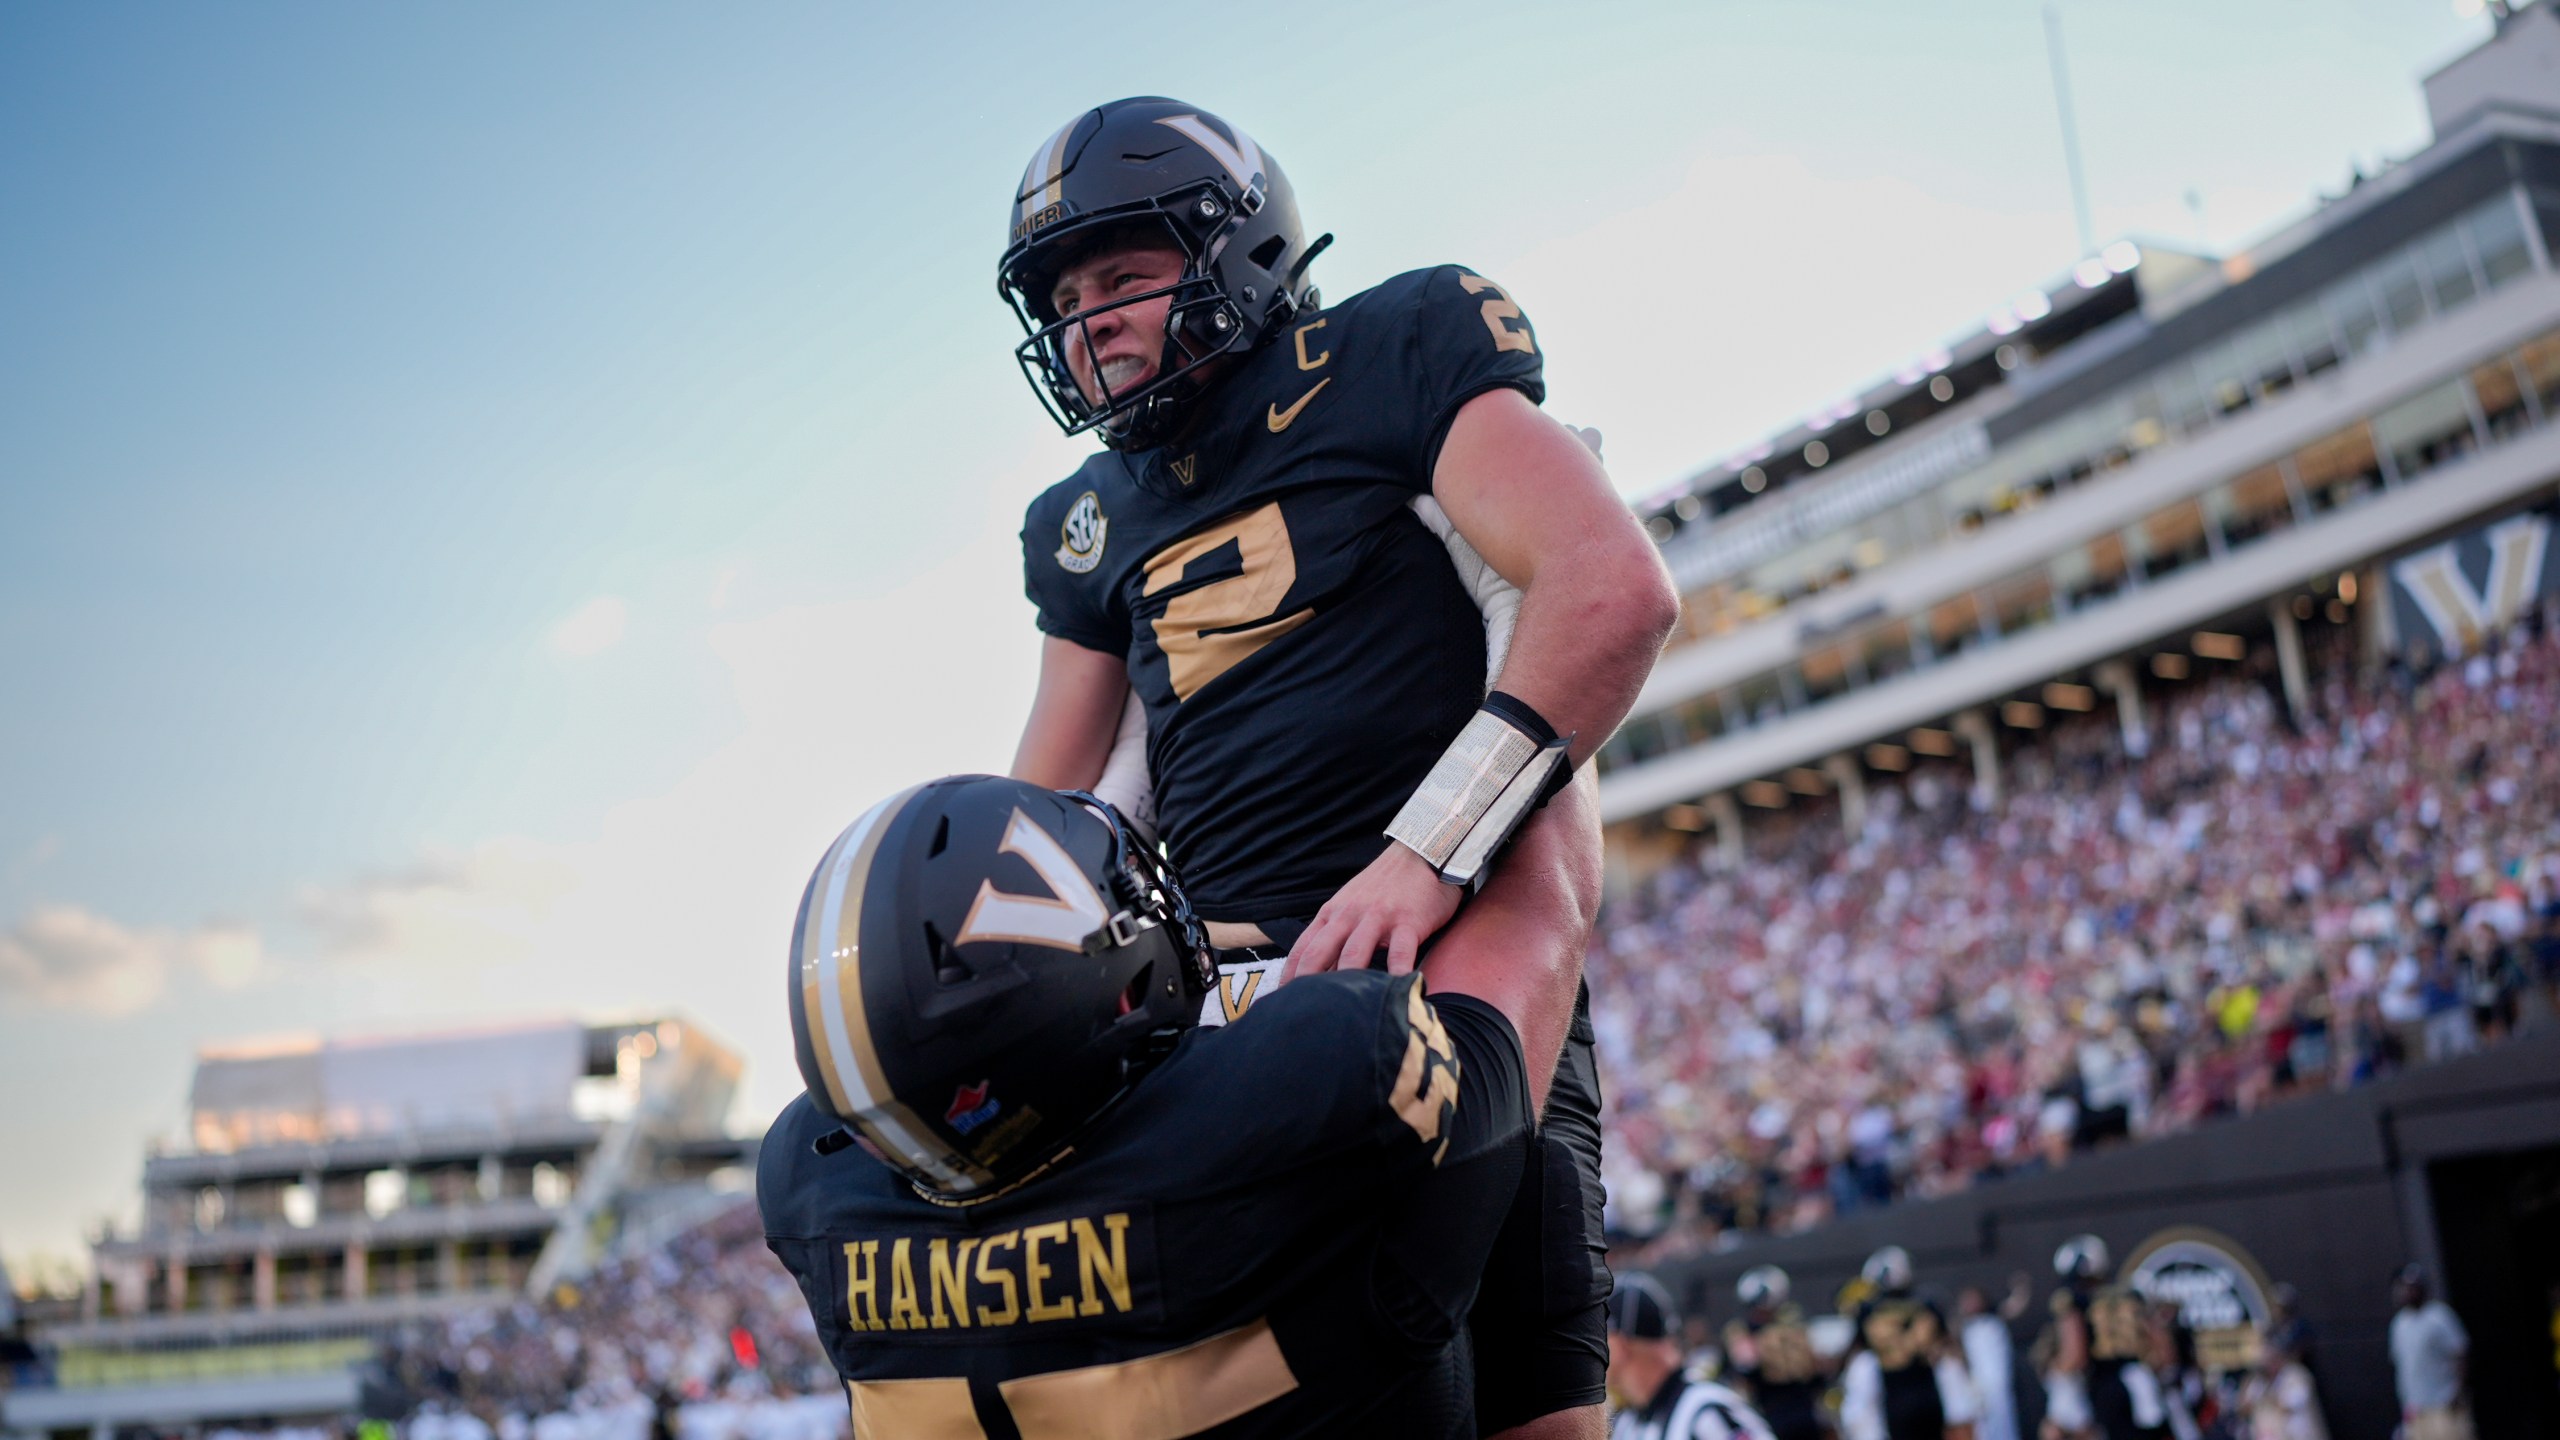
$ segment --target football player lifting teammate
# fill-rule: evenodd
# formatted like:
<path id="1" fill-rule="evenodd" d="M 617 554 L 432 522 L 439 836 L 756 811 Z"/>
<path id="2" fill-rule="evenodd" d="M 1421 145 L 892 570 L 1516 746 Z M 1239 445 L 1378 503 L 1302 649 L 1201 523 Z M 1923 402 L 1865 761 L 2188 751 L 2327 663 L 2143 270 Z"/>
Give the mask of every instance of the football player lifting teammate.
<path id="1" fill-rule="evenodd" d="M 773 1125 L 760 1152 L 757 1193 L 770 1245 L 795 1277 L 849 1393 L 855 1440 L 1176 1440 L 1180 1437 L 1379 1436 L 1463 1440 L 1476 1434 L 1463 1324 L 1569 1024 L 1597 867 L 1526 869 L 1455 924 L 1420 976 L 1356 970 L 1293 983 L 1223 1029 L 1197 1026 L 1212 964 L 1177 877 L 1100 802 L 983 775 L 936 781 L 885 800 L 838 837 L 806 887 L 792 944 L 789 1010 L 805 1091 Z M 1597 834 L 1587 794 L 1560 798 L 1548 824 Z"/>
<path id="2" fill-rule="evenodd" d="M 1282 976 L 1374 964 L 1404 975 L 1473 889 L 1481 902 L 1596 837 L 1539 809 L 1626 715 L 1677 613 L 1662 562 L 1577 434 L 1542 414 L 1542 354 L 1529 320 L 1500 285 L 1456 265 L 1413 271 L 1327 306 L 1307 276 L 1326 239 L 1307 241 L 1287 176 L 1242 130 L 1194 106 L 1154 97 L 1117 101 L 1080 115 L 1039 146 L 1018 187 L 999 285 L 1029 333 L 1018 354 L 1036 390 L 1068 433 L 1093 432 L 1105 447 L 1031 505 L 1024 530 L 1027 583 L 1044 637 L 1039 685 L 1013 773 L 1038 785 L 1151 798 L 1155 821 L 1220 954 L 1211 1021 L 1240 1013 Z M 1597 1077 L 1579 1004 L 1555 1088 L 1472 1320 L 1486 1432 L 1598 1436 L 1606 1366 Z"/>

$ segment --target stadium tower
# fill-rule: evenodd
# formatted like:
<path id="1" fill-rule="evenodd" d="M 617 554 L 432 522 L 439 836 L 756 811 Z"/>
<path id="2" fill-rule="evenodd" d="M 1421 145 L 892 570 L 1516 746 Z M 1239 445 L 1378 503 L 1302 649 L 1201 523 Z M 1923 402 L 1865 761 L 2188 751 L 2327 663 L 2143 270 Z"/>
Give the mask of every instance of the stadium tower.
<path id="1" fill-rule="evenodd" d="M 572 1285 L 610 1244 L 647 1249 L 750 1187 L 755 1143 L 723 1128 L 741 1071 L 740 1057 L 697 1027 L 674 1019 L 591 1025 L 565 1021 L 396 1037 L 309 1039 L 209 1047 L 198 1054 L 186 1142 L 145 1156 L 139 1229 L 98 1237 L 81 1314 L 34 1337 L 52 1356 L 50 1383 L 0 1393 L 0 1432 L 68 1435 L 350 1415 L 380 1402 L 363 1391 L 377 1340 L 400 1327 Z"/>
<path id="2" fill-rule="evenodd" d="M 1602 802 L 1619 879 L 1643 876 L 1706 831 L 1738 858 L 1748 814 L 1830 794 L 1855 832 L 1870 776 L 1909 769 L 1915 753 L 1969 760 L 1981 804 L 1999 796 L 2003 740 L 2045 725 L 2049 712 L 2111 707 L 2136 751 L 2147 743 L 2144 677 L 2175 680 L 2271 645 L 2297 716 L 2307 703 L 2306 626 L 2353 625 L 2369 659 L 2396 645 L 2450 649 L 2544 597 L 2560 567 L 2540 567 L 2547 518 L 2484 532 L 2507 516 L 2549 512 L 2560 465 L 2560 124 L 2560 17 L 2547 2 L 2502 19 L 2497 37 L 2424 81 L 2434 143 L 2246 250 L 2218 259 L 2125 239 L 1998 307 L 1976 329 L 1640 507 L 1685 598 L 1684 622 L 1625 727 L 1601 754 Z"/>

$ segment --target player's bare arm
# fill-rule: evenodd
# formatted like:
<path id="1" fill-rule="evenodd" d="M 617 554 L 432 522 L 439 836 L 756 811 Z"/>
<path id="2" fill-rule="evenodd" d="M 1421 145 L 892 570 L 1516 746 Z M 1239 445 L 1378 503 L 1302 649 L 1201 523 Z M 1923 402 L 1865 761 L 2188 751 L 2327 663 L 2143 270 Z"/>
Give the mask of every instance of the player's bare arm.
<path id="1" fill-rule="evenodd" d="M 1012 777 L 1051 789 L 1091 789 L 1102 776 L 1130 686 L 1122 657 L 1098 652 L 1056 636 L 1043 638 L 1040 670 L 1032 706 L 1010 770 Z"/>
<path id="2" fill-rule="evenodd" d="M 1433 472 L 1433 492 L 1457 529 L 1499 574 L 1523 591 L 1518 624 L 1496 688 L 1526 703 L 1572 741 L 1567 754 L 1577 766 L 1605 741 L 1629 711 L 1677 615 L 1678 598 L 1659 556 L 1582 440 L 1515 389 L 1488 390 L 1459 410 Z M 1291 975 L 1360 963 L 1383 947 L 1390 971 L 1410 969 L 1421 944 L 1450 921 L 1460 894 L 1415 850 L 1393 843 L 1327 903 L 1291 952 Z M 1524 826 L 1524 842 L 1546 823 L 1543 813 Z M 1493 899 L 1504 881 L 1499 871 L 1485 894 Z"/>

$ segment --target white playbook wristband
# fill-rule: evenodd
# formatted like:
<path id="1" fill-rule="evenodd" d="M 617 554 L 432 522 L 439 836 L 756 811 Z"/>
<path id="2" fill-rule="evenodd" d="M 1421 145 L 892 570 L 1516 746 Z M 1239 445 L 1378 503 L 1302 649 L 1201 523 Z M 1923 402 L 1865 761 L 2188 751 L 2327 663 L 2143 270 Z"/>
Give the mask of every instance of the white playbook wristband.
<path id="1" fill-rule="evenodd" d="M 1480 887 L 1495 854 L 1548 795 L 1559 769 L 1568 763 L 1569 736 L 1543 740 L 1487 705 L 1471 718 L 1386 829 L 1387 836 L 1421 856 L 1446 883 Z"/>

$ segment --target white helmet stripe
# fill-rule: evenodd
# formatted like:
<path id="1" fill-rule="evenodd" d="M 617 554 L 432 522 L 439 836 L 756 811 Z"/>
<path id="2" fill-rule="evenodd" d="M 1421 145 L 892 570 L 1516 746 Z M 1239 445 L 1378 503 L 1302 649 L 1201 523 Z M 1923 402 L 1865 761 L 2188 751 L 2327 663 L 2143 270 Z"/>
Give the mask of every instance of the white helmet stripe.
<path id="1" fill-rule="evenodd" d="M 869 1035 L 855 1033 L 855 1026 L 866 1026 L 860 990 L 859 905 L 857 901 L 851 938 L 845 934 L 847 890 L 858 896 L 867 887 L 855 869 L 869 864 L 877 852 L 875 837 L 922 787 L 915 787 L 871 809 L 841 836 L 828 859 L 820 924 L 806 939 L 801 963 L 815 970 L 819 990 L 821 1027 L 845 1114 L 856 1117 L 873 1140 L 957 1194 L 977 1188 L 985 1175 L 920 1125 L 894 1095 L 885 1093 L 885 1079 L 864 1063 L 871 1051 Z"/>
<path id="2" fill-rule="evenodd" d="M 1063 126 L 1036 149 L 1021 181 L 1018 220 L 1026 219 L 1039 208 L 1056 202 L 1062 195 L 1064 156 L 1069 139 L 1084 116 L 1080 114 Z"/>

